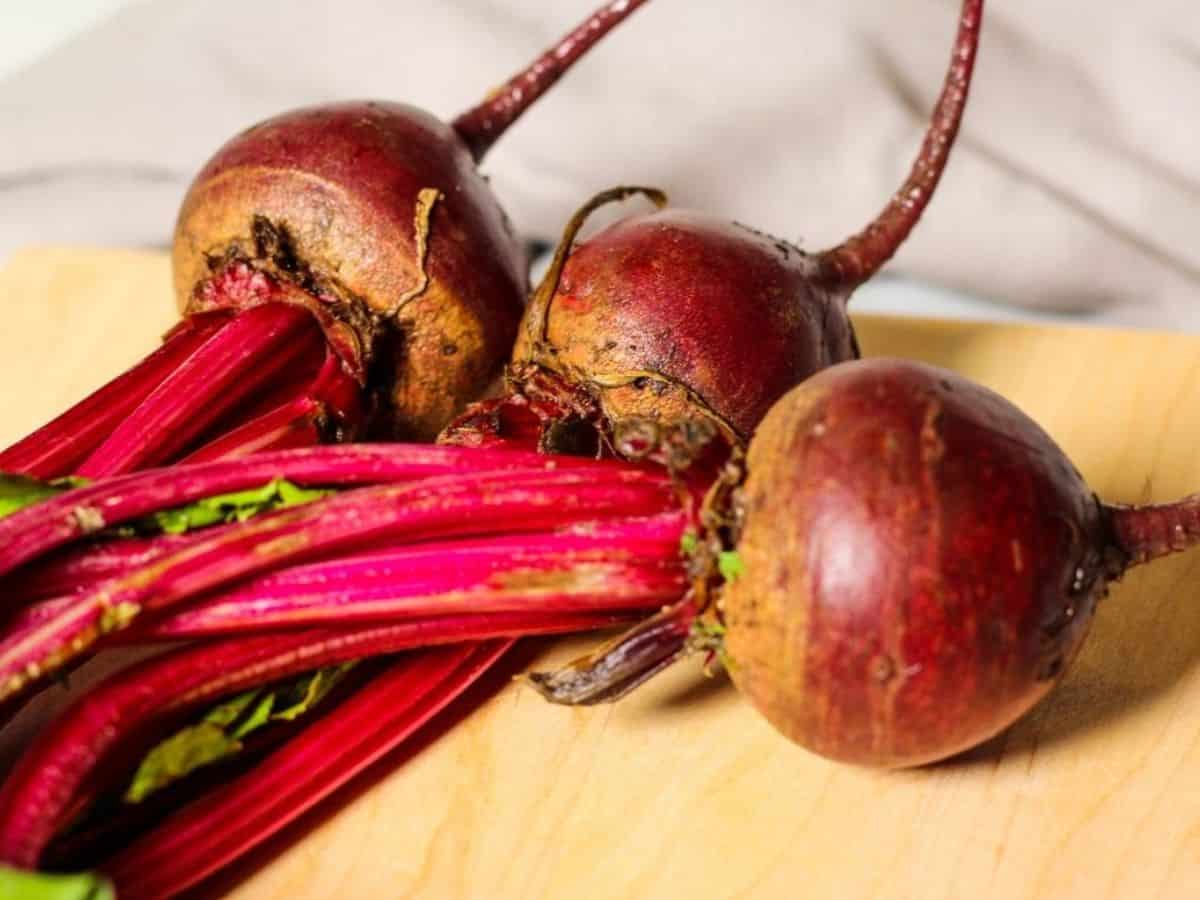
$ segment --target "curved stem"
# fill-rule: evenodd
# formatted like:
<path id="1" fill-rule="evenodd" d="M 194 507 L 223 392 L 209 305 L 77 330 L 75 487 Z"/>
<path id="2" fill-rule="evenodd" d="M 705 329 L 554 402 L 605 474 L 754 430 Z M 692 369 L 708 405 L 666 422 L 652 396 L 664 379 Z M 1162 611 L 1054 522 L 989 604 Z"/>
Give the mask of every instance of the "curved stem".
<path id="1" fill-rule="evenodd" d="M 458 116 L 452 124 L 478 162 L 484 157 L 494 142 L 566 72 L 613 28 L 644 4 L 647 0 L 612 0 L 594 13 L 497 90 L 492 92 L 483 102 Z"/>
<path id="2" fill-rule="evenodd" d="M 922 147 L 908 177 L 881 213 L 863 230 L 836 247 L 823 252 L 819 258 L 826 279 L 847 294 L 875 275 L 892 257 L 917 223 L 931 199 L 944 171 L 964 114 L 976 58 L 983 17 L 984 0 L 963 0 L 958 30 L 942 92 L 933 112 Z"/>
<path id="3" fill-rule="evenodd" d="M 693 650 L 693 627 L 699 610 L 690 596 L 682 601 L 639 623 L 623 634 L 584 657 L 555 672 L 533 672 L 528 677 L 529 683 L 548 701 L 563 705 L 591 705 L 616 701 Z"/>
<path id="4" fill-rule="evenodd" d="M 642 195 L 661 210 L 668 202 L 666 194 L 659 189 L 647 186 L 621 185 L 602 191 L 591 198 L 573 214 L 564 229 L 552 260 L 538 286 L 530 299 L 524 319 L 526 332 L 527 351 L 532 357 L 522 362 L 536 362 L 543 365 L 547 363 L 547 354 L 541 351 L 547 340 L 549 306 L 557 291 L 566 262 L 574 247 L 576 237 L 592 213 L 606 205 L 623 201 L 635 195 Z"/>
<path id="5" fill-rule="evenodd" d="M 1189 549 L 1200 544 L 1200 493 L 1172 503 L 1148 506 L 1105 506 L 1116 545 L 1128 558 L 1125 567 L 1142 564 L 1172 553 Z"/>

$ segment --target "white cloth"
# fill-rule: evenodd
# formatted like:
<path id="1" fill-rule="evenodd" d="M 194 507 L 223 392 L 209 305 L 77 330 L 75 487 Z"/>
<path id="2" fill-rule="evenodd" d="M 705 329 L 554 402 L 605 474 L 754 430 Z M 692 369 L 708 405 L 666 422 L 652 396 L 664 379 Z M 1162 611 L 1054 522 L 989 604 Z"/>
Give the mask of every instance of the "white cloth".
<path id="1" fill-rule="evenodd" d="M 896 186 L 911 160 L 948 59 L 958 0 L 759 0 L 743 3 L 654 0 L 597 49 L 500 142 L 484 166 L 520 231 L 552 241 L 571 211 L 591 192 L 623 181 L 661 185 L 678 205 L 707 209 L 819 249 L 863 225 Z M 405 100 L 447 117 L 467 107 L 592 9 L 599 0 L 207 0 L 144 0 L 0 84 L 0 255 L 34 242 L 164 245 L 188 178 L 224 139 L 252 122 L 292 106 L 354 96 Z M 991 0 L 971 111 L 949 174 L 925 221 L 890 269 L 998 302 L 1030 308 L 1095 311 L 1103 321 L 1200 331 L 1200 5 L 1193 0 L 1098 4 L 1089 0 Z"/>

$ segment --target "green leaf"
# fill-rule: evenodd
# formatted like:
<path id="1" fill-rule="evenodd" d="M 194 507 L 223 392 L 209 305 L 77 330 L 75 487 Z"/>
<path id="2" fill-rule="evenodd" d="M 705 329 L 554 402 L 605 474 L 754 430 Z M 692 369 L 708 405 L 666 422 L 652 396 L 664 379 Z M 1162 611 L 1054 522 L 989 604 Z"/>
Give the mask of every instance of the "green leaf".
<path id="1" fill-rule="evenodd" d="M 272 719 L 291 721 L 304 713 L 321 701 L 353 666 L 352 662 L 317 670 L 293 686 L 289 693 L 280 692 L 281 703 L 286 704 L 273 714 Z"/>
<path id="2" fill-rule="evenodd" d="M 689 557 L 695 553 L 699 545 L 699 539 L 695 532 L 691 531 L 686 531 L 681 535 L 680 542 L 680 551 L 681 555 Z"/>
<path id="3" fill-rule="evenodd" d="M 737 551 L 722 551 L 718 557 L 718 569 L 722 577 L 727 581 L 733 581 L 742 576 L 745 572 L 745 567 L 744 562 Z"/>
<path id="4" fill-rule="evenodd" d="M 231 726 L 241 718 L 246 710 L 263 691 L 259 689 L 254 689 L 249 691 L 239 694 L 215 707 L 205 714 L 202 721 L 223 728 Z"/>
<path id="5" fill-rule="evenodd" d="M 332 494 L 333 490 L 304 488 L 282 479 L 276 479 L 260 487 L 211 496 L 183 506 L 154 513 L 144 524 L 147 529 L 172 534 L 181 534 L 194 529 L 227 522 L 243 521 L 267 511 L 305 504 Z"/>
<path id="6" fill-rule="evenodd" d="M 726 627 L 719 620 L 706 618 L 696 618 L 691 627 L 692 639 L 705 643 L 719 644 L 726 634 Z"/>
<path id="7" fill-rule="evenodd" d="M 0 864 L 0 900 L 115 900 L 116 896 L 110 882 L 98 874 L 85 873 L 64 875 L 20 870 Z"/>
<path id="8" fill-rule="evenodd" d="M 239 694 L 210 709 L 196 724 L 185 727 L 156 745 L 143 758 L 124 795 L 125 802 L 134 804 L 202 767 L 233 757 L 243 750 L 243 738 L 275 722 L 295 720 L 315 707 L 355 664 L 351 662 L 312 671 L 269 689 L 256 689 Z"/>
<path id="9" fill-rule="evenodd" d="M 242 749 L 241 743 L 219 726 L 209 722 L 203 722 L 182 730 L 154 747 L 143 760 L 124 796 L 125 802 L 133 804 L 139 803 L 150 795 L 199 768 L 234 755 Z"/>
<path id="10" fill-rule="evenodd" d="M 20 475 L 0 473 L 0 519 L 23 508 L 87 483 L 86 479 L 70 477 L 48 482 Z"/>
<path id="11" fill-rule="evenodd" d="M 317 500 L 336 492 L 329 489 L 311 489 L 302 487 L 283 479 L 276 479 L 259 487 L 211 496 L 179 507 L 159 511 L 130 525 L 110 529 L 107 534 L 119 536 L 153 533 L 181 534 L 197 528 L 234 521 L 243 521 L 267 511 L 300 505 Z M 90 483 L 88 479 L 69 477 L 47 482 L 20 475 L 0 473 L 0 518 L 71 489 Z"/>
<path id="12" fill-rule="evenodd" d="M 271 721 L 273 708 L 276 702 L 276 695 L 272 693 L 267 693 L 259 698 L 250 711 L 232 731 L 233 736 L 239 739 L 262 727 Z"/>

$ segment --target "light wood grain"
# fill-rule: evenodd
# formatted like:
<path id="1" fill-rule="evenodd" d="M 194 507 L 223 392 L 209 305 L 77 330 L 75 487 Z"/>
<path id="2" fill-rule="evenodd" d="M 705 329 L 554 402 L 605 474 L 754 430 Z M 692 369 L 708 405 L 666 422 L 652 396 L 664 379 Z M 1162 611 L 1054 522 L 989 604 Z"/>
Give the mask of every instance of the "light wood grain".
<path id="1" fill-rule="evenodd" d="M 309 823 L 303 839 L 275 846 L 273 860 L 222 885 L 239 898 L 355 897 L 596 898 L 956 898 L 1191 898 L 1200 894 L 1200 556 L 1192 553 L 1131 574 L 1103 605 L 1087 648 L 1063 685 L 1029 718 L 992 743 L 955 762 L 919 771 L 883 774 L 829 763 L 785 743 L 721 682 L 705 682 L 694 665 L 681 666 L 617 707 L 573 711 L 550 707 L 516 685 L 507 687 L 464 723 L 331 814 Z M 863 318 L 860 329 L 866 353 L 913 356 L 959 370 L 1010 397 L 1054 434 L 1103 498 L 1126 501 L 1170 498 L 1200 487 L 1200 339 L 1182 336 Z M 6 326 L 0 443 L 13 439 L 139 356 L 173 320 L 166 259 L 137 253 L 38 251 L 18 256 L 0 276 L 0 295 Z M 587 644 L 576 640 L 545 655 L 564 659 Z"/>

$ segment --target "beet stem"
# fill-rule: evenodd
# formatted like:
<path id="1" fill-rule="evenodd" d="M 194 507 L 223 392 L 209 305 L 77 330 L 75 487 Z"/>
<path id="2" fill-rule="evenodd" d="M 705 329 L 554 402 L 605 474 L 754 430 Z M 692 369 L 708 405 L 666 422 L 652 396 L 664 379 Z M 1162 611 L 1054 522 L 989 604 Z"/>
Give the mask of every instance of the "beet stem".
<path id="1" fill-rule="evenodd" d="M 235 581 L 295 561 L 368 545 L 381 540 L 424 539 L 473 534 L 519 533 L 592 518 L 653 515 L 676 507 L 669 479 L 646 471 L 609 468 L 604 473 L 565 471 L 487 472 L 428 479 L 417 483 L 365 488 L 255 518 L 81 594 L 75 595 L 46 617 L 24 613 L 21 627 L 0 640 L 0 700 L 11 696 L 84 653 L 103 636 L 126 628 L 147 608 L 161 609 Z"/>
<path id="2" fill-rule="evenodd" d="M 93 478 L 122 474 L 140 468 L 166 462 L 221 417 L 298 360 L 322 347 L 325 342 L 313 317 L 301 307 L 284 304 L 265 304 L 240 312 L 171 373 L 145 399 L 78 468 L 78 475 Z"/>
<path id="3" fill-rule="evenodd" d="M 124 538 L 77 546 L 50 556 L 15 573 L 5 584 L 12 594 L 31 601 L 76 592 L 95 587 L 99 582 L 147 564 L 167 554 L 210 538 L 228 525 L 216 525 L 182 534 L 166 534 L 143 538 Z M 598 546 L 619 542 L 620 559 L 633 551 L 655 553 L 660 546 L 676 552 L 680 538 L 679 513 L 671 513 L 651 518 L 580 523 L 554 532 L 556 541 L 575 535 L 588 538 Z M 373 559 L 383 566 L 391 556 L 408 552 L 406 544 L 394 547 L 380 546 L 365 554 L 342 558 L 342 572 L 350 572 L 353 566 L 367 564 Z M 482 546 L 499 546 L 508 541 L 518 548 L 513 561 L 526 557 L 533 549 L 530 536 L 510 538 L 488 538 Z M 300 566 L 270 577 L 277 583 L 302 582 L 311 566 Z M 381 569 L 373 569 L 371 574 L 378 579 Z"/>
<path id="4" fill-rule="evenodd" d="M 616 701 L 690 652 L 697 607 L 690 597 L 643 621 L 592 653 L 553 673 L 535 672 L 528 675 L 528 682 L 547 700 L 562 705 L 591 705 Z"/>
<path id="5" fill-rule="evenodd" d="M 550 355 L 546 351 L 549 310 L 550 304 L 556 294 L 567 259 L 575 247 L 576 237 L 592 213 L 606 205 L 621 202 L 635 195 L 642 195 L 657 208 L 662 209 L 668 202 L 666 194 L 657 188 L 635 185 L 622 185 L 602 191 L 591 198 L 573 214 L 565 226 L 552 259 L 541 281 L 529 301 L 523 322 L 526 333 L 528 351 L 536 357 L 530 361 L 546 364 Z"/>
<path id="6" fill-rule="evenodd" d="M 826 278 L 848 296 L 854 289 L 874 276 L 892 257 L 918 222 L 929 203 L 942 176 L 958 133 L 966 106 L 976 59 L 984 11 L 984 0 L 963 0 L 959 25 L 949 67 L 941 94 L 933 112 L 922 147 L 906 180 L 876 219 L 862 231 L 836 247 L 821 253 L 820 259 Z"/>
<path id="7" fill-rule="evenodd" d="M 613 0 L 594 13 L 502 86 L 491 93 L 483 102 L 458 116 L 452 124 L 478 163 L 483 158 L 496 140 L 584 55 L 613 29 L 644 4 L 647 0 Z"/>
<path id="8" fill-rule="evenodd" d="M 116 856 L 104 869 L 113 877 L 123 898 L 170 896 L 193 885 L 271 836 L 400 744 L 483 675 L 512 644 L 504 640 L 475 646 L 457 647 L 413 655 L 399 661 L 242 776 L 170 817 L 165 823 Z"/>
<path id="9" fill-rule="evenodd" d="M 127 418 L 167 375 L 176 369 L 218 330 L 228 319 L 222 314 L 191 317 L 166 337 L 162 345 L 132 368 L 108 383 L 48 423 L 0 453 L 0 471 L 46 479 L 54 479 L 70 474 L 74 467 L 98 447 L 118 424 Z"/>
<path id="10" fill-rule="evenodd" d="M 315 446 L 322 442 L 322 423 L 326 415 L 325 405 L 306 393 L 276 407 L 215 439 L 182 459 L 181 463 L 193 463 L 240 458 L 257 452 Z"/>
<path id="11" fill-rule="evenodd" d="M 590 524 L 584 529 L 508 537 L 450 541 L 369 553 L 284 569 L 241 582 L 230 590 L 126 632 L 123 640 L 133 642 L 248 634 L 282 628 L 355 625 L 447 614 L 534 611 L 547 612 L 653 610 L 679 599 L 687 585 L 678 550 L 686 519 L 681 512 L 657 517 Z"/>
<path id="12" fill-rule="evenodd" d="M 87 694 L 36 737 L 0 787 L 0 861 L 33 868 L 53 835 L 63 826 L 70 811 L 78 807 L 80 790 L 126 735 L 142 733 L 144 727 L 166 715 L 200 706 L 214 699 L 328 665 L 442 643 L 456 643 L 493 637 L 556 633 L 605 627 L 620 619 L 612 614 L 499 613 L 495 614 L 442 616 L 371 628 L 306 630 L 213 642 L 166 653 L 122 670 Z"/>
<path id="13" fill-rule="evenodd" d="M 138 568 L 167 553 L 176 551 L 213 533 L 211 528 L 203 532 L 117 539 L 67 548 L 19 570 L 3 582 L 6 593 L 22 601 L 33 601 L 72 593 L 93 587 L 99 582 L 134 568 Z"/>
<path id="14" fill-rule="evenodd" d="M 1164 556 L 1189 549 L 1200 543 L 1200 493 L 1166 504 L 1142 506 L 1127 506 L 1105 505 L 1116 546 L 1127 558 L 1119 569 L 1124 569 L 1149 562 Z"/>
<path id="15" fill-rule="evenodd" d="M 325 363 L 314 380 L 293 392 L 293 396 L 276 406 L 229 430 L 184 458 L 181 463 L 188 464 L 243 457 L 253 453 L 318 445 L 333 426 L 341 433 L 357 429 L 361 415 L 357 382 L 345 370 L 336 354 L 330 350 L 327 354 Z"/>
<path id="16" fill-rule="evenodd" d="M 283 478 L 302 486 L 351 487 L 369 484 L 398 483 L 455 472 L 579 468 L 602 471 L 618 464 L 563 457 L 550 460 L 537 452 L 502 449 L 472 449 L 396 443 L 316 447 L 257 454 L 246 458 L 149 470 L 109 479 L 63 493 L 0 518 L 0 577 L 52 550 L 106 528 L 208 496 L 260 486 Z"/>

